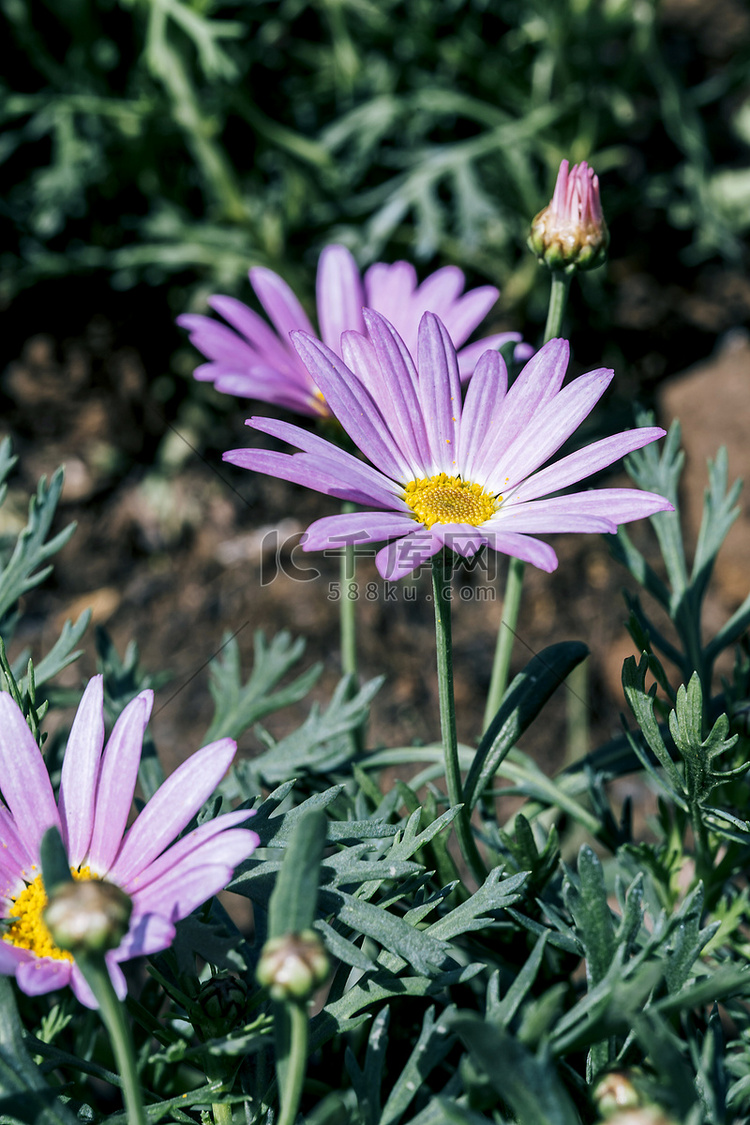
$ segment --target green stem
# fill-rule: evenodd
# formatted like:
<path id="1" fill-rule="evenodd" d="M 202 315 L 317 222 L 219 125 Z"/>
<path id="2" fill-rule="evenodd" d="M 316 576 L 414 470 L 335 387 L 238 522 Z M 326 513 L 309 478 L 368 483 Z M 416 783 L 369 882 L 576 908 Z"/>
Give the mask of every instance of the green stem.
<path id="1" fill-rule="evenodd" d="M 99 1005 L 100 1014 L 110 1039 L 118 1071 L 122 1079 L 125 1105 L 129 1125 L 146 1125 L 146 1117 L 143 1105 L 140 1083 L 137 1071 L 132 1037 L 123 1006 L 115 993 L 103 956 L 90 953 L 85 955 L 79 954 L 76 958 L 77 964 L 90 987 Z"/>
<path id="2" fill-rule="evenodd" d="M 559 272 L 552 272 L 550 296 L 543 343 L 561 335 L 564 314 L 572 278 L 572 274 L 567 274 Z"/>
<path id="3" fill-rule="evenodd" d="M 462 855 L 472 874 L 481 885 L 486 877 L 486 870 L 479 854 L 471 832 L 469 813 L 463 801 L 462 785 L 459 765 L 453 681 L 453 670 L 450 589 L 450 571 L 443 552 L 433 555 L 432 567 L 436 638 L 439 707 L 445 771 L 450 807 L 462 806 L 454 823 Z"/>
<path id="4" fill-rule="evenodd" d="M 502 616 L 497 638 L 487 702 L 484 717 L 484 731 L 499 708 L 507 688 L 512 650 L 520 606 L 525 564 L 519 559 L 511 558 L 507 577 Z M 551 276 L 550 296 L 543 344 L 561 334 L 565 309 L 573 275 L 554 271 Z"/>
<path id="5" fill-rule="evenodd" d="M 501 621 L 497 637 L 496 647 L 489 690 L 484 714 L 483 729 L 486 730 L 499 708 L 507 688 L 513 644 L 520 606 L 525 565 L 523 561 L 514 557 L 510 559 Z"/>
<path id="6" fill-rule="evenodd" d="M 276 1125 L 294 1125 L 298 1112 L 306 1070 L 309 1022 L 306 1004 L 290 1001 L 284 1005 L 284 1019 L 287 1024 L 284 1039 L 287 1050 L 284 1060 L 280 1059 L 276 1069 L 280 1096 L 280 1110 Z"/>
<path id="7" fill-rule="evenodd" d="M 209 1055 L 204 1066 L 206 1077 L 210 1083 L 218 1082 L 225 1083 L 227 1078 L 224 1058 L 216 1058 Z M 215 1102 L 212 1105 L 212 1114 L 215 1125 L 232 1125 L 233 1115 L 232 1106 L 225 1103 Z"/>

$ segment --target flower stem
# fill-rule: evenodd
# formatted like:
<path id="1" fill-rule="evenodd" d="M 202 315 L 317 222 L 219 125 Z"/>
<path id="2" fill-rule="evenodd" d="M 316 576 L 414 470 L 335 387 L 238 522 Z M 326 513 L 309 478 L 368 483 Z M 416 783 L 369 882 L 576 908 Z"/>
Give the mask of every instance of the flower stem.
<path id="1" fill-rule="evenodd" d="M 433 555 L 432 565 L 440 719 L 448 798 L 451 807 L 462 806 L 454 823 L 462 855 L 472 874 L 481 885 L 486 876 L 486 871 L 472 835 L 468 811 L 464 803 L 459 765 L 454 695 L 450 591 L 450 570 L 443 552 Z"/>
<path id="2" fill-rule="evenodd" d="M 511 657 L 520 606 L 525 564 L 519 559 L 511 558 L 507 577 L 501 622 L 499 627 L 484 720 L 485 731 L 499 708 L 507 688 Z M 548 311 L 543 344 L 560 335 L 571 282 L 573 275 L 557 271 L 551 273 L 551 285 Z"/>
<path id="3" fill-rule="evenodd" d="M 543 343 L 559 336 L 562 330 L 563 319 L 572 277 L 572 275 L 560 272 L 552 272 L 550 296 Z"/>
<path id="4" fill-rule="evenodd" d="M 140 1083 L 137 1071 L 132 1037 L 122 1004 L 116 994 L 109 975 L 104 956 L 100 954 L 89 953 L 77 955 L 76 961 L 99 1005 L 100 1014 L 110 1039 L 118 1071 L 122 1079 L 125 1105 L 129 1125 L 146 1125 L 146 1117 L 143 1105 Z"/>
<path id="5" fill-rule="evenodd" d="M 516 558 L 510 559 L 501 621 L 497 637 L 495 655 L 482 728 L 486 730 L 499 708 L 507 688 L 513 643 L 520 606 L 525 565 L 522 561 Z"/>
<path id="6" fill-rule="evenodd" d="M 286 1025 L 284 1040 L 287 1050 L 282 1067 L 277 1064 L 278 1083 L 280 1096 L 280 1110 L 276 1125 L 294 1125 L 297 1116 L 306 1070 L 309 1021 L 306 1005 L 302 1002 L 291 1001 L 284 1004 L 284 1018 Z"/>

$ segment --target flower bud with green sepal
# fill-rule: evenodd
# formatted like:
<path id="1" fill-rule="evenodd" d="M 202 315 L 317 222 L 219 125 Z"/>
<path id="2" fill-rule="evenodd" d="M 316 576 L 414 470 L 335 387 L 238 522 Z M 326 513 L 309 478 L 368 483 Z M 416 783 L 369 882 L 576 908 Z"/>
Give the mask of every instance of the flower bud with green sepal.
<path id="1" fill-rule="evenodd" d="M 288 934 L 269 940 L 264 946 L 257 970 L 257 978 L 261 986 L 268 987 L 273 1000 L 292 1000 L 300 1002 L 308 1000 L 325 981 L 329 971 L 329 960 L 321 941 L 314 930 L 308 929 L 296 934 Z"/>
<path id="2" fill-rule="evenodd" d="M 245 1023 L 248 1004 L 248 988 L 244 981 L 227 973 L 221 973 L 202 984 L 196 1000 L 196 1016 L 207 1036 L 216 1037 L 228 1034 Z"/>
<path id="3" fill-rule="evenodd" d="M 104 880 L 80 879 L 61 883 L 50 890 L 48 904 L 43 913 L 44 921 L 56 946 L 77 955 L 84 952 L 102 954 L 119 946 L 127 932 L 132 909 L 132 900 L 120 887 Z"/>
<path id="4" fill-rule="evenodd" d="M 609 236 L 601 206 L 598 177 L 585 161 L 569 170 L 568 160 L 562 160 L 552 200 L 532 221 L 528 245 L 533 253 L 552 270 L 569 273 L 596 268 L 605 262 Z"/>

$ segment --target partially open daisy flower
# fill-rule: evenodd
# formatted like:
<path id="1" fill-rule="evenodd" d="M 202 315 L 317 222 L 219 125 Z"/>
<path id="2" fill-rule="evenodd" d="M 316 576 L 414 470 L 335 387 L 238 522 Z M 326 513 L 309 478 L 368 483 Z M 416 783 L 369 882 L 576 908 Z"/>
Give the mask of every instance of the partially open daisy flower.
<path id="1" fill-rule="evenodd" d="M 64 758 L 59 796 L 56 802 L 44 760 L 17 704 L 5 693 L 0 693 L 0 882 L 5 928 L 0 945 L 0 973 L 15 976 L 21 990 L 33 996 L 70 985 L 81 1003 L 96 1008 L 95 998 L 71 954 L 56 947 L 41 915 L 47 902 L 38 849 L 45 831 L 54 826 L 62 834 L 74 878 L 104 880 L 121 888 L 133 901 L 128 930 L 120 945 L 106 954 L 108 970 L 118 996 L 125 996 L 126 984 L 119 962 L 166 948 L 174 940 L 175 923 L 228 884 L 236 865 L 251 854 L 260 841 L 256 833 L 237 827 L 251 815 L 247 810 L 227 813 L 205 823 L 174 842 L 214 790 L 232 762 L 237 744 L 224 738 L 199 750 L 166 780 L 128 829 L 143 739 L 153 702 L 153 693 L 146 690 L 123 709 L 104 748 L 102 677 L 90 680 L 73 723 Z"/>
<path id="2" fill-rule="evenodd" d="M 274 328 L 236 298 L 214 295 L 208 302 L 232 327 L 198 313 L 179 316 L 178 323 L 189 331 L 192 344 L 211 361 L 195 369 L 195 379 L 213 382 L 219 392 L 267 402 L 313 417 L 329 417 L 330 411 L 325 396 L 292 345 L 289 336 L 292 329 L 315 335 L 304 309 L 285 280 L 266 268 L 252 268 L 249 279 Z M 458 267 L 445 267 L 432 274 L 419 286 L 413 265 L 403 261 L 392 264 L 376 263 L 362 277 L 351 253 L 341 245 L 330 245 L 323 250 L 318 265 L 316 294 L 319 329 L 323 342 L 340 357 L 340 334 L 346 330 L 364 331 L 363 306 L 371 306 L 388 318 L 411 349 L 415 346 L 420 317 L 429 309 L 441 317 L 457 349 L 463 345 L 497 300 L 499 290 L 488 285 L 463 293 L 466 278 Z M 516 332 L 493 334 L 459 352 L 459 367 L 467 377 L 481 352 L 515 341 L 519 359 L 527 358 L 531 350 Z"/>
<path id="3" fill-rule="evenodd" d="M 251 449 L 230 450 L 223 458 L 240 466 L 302 484 L 341 499 L 355 502 L 368 510 L 325 517 L 309 526 L 303 541 L 305 551 L 339 548 L 346 544 L 387 542 L 375 557 L 378 570 L 388 581 L 404 577 L 445 546 L 468 558 L 485 546 L 551 571 L 558 565 L 554 549 L 535 535 L 558 532 L 614 532 L 618 525 L 673 507 L 665 497 L 635 489 L 607 488 L 549 496 L 607 467 L 626 454 L 664 435 L 661 427 L 636 428 L 596 442 L 543 468 L 599 401 L 614 373 L 602 368 L 580 376 L 562 388 L 570 351 L 566 340 L 551 340 L 528 362 L 509 390 L 505 365 L 497 352 L 488 350 L 480 357 L 463 401 L 456 351 L 440 318 L 427 312 L 420 323 L 416 364 L 395 329 L 378 312 L 364 310 L 368 336 L 348 331 L 342 337 L 343 360 L 324 344 L 309 335 L 294 333 L 294 343 L 339 422 L 371 465 L 294 425 L 262 418 L 250 418 L 247 424 L 297 447 L 297 454 Z"/>

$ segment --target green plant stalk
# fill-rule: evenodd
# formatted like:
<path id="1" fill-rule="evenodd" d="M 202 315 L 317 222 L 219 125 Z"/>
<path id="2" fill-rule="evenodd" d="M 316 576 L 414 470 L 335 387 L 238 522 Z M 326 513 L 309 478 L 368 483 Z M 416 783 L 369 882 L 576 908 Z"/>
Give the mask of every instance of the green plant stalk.
<path id="1" fill-rule="evenodd" d="M 462 806 L 454 823 L 461 853 L 473 876 L 482 885 L 487 873 L 471 832 L 469 811 L 463 800 L 463 792 L 459 764 L 454 695 L 450 591 L 450 572 L 443 552 L 439 552 L 432 559 L 433 593 L 434 598 L 439 706 L 445 773 L 450 807 Z"/>
<path id="2" fill-rule="evenodd" d="M 280 1100 L 280 1107 L 277 1125 L 294 1125 L 298 1112 L 306 1070 L 309 1023 L 308 1013 L 304 1002 L 290 1001 L 284 1004 L 285 1017 L 288 1022 L 286 1041 L 288 1048 L 285 1058 L 277 1062 L 277 1078 Z"/>
<path id="3" fill-rule="evenodd" d="M 76 955 L 76 962 L 97 1000 L 101 1017 L 109 1036 L 117 1067 L 122 1080 L 125 1105 L 129 1125 L 146 1125 L 146 1121 L 131 1032 L 125 1014 L 125 1009 L 115 993 L 103 955 L 91 953 L 83 954 Z"/>
<path id="4" fill-rule="evenodd" d="M 512 650 L 520 608 L 525 562 L 511 557 L 508 572 L 501 620 L 498 632 L 488 695 L 485 711 L 483 729 L 486 729 L 499 708 L 507 688 Z M 550 296 L 543 344 L 560 335 L 572 276 L 561 272 L 552 272 Z"/>
<path id="5" fill-rule="evenodd" d="M 209 1053 L 204 1066 L 204 1072 L 209 1083 L 220 1082 L 224 1084 L 227 1078 L 227 1074 L 224 1059 L 212 1057 Z M 215 1102 L 210 1106 L 215 1125 L 232 1125 L 232 1106 L 225 1103 Z"/>

